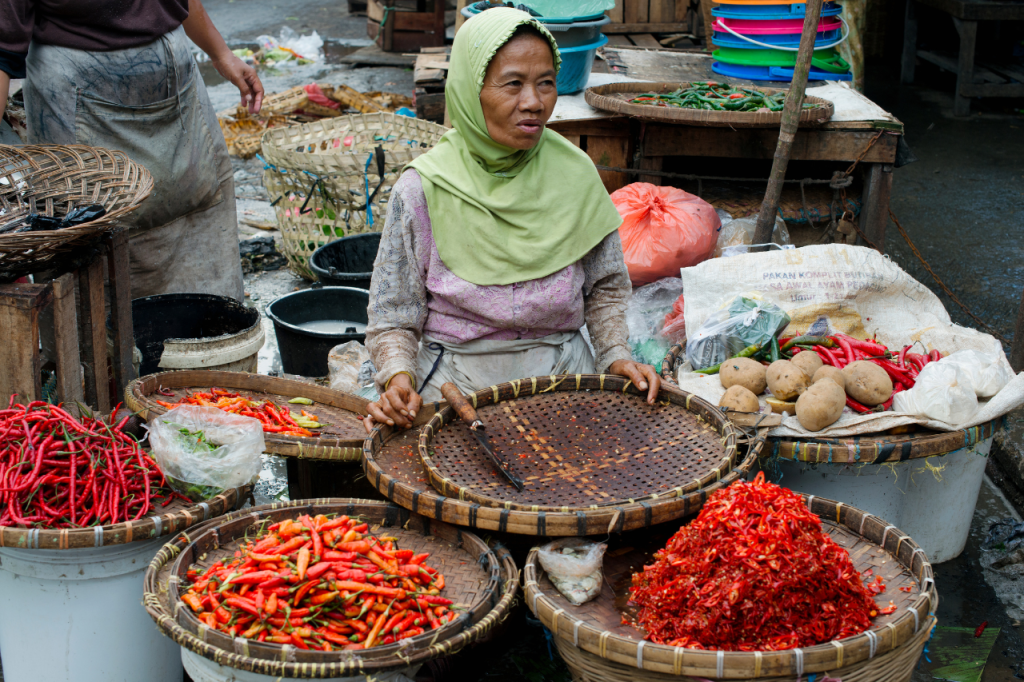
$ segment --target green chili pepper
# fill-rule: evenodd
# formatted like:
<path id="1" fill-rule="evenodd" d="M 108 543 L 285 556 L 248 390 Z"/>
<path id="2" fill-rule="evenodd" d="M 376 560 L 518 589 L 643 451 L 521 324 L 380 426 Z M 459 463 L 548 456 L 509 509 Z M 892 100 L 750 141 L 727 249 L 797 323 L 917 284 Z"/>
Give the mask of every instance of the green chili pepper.
<path id="1" fill-rule="evenodd" d="M 736 355 L 728 359 L 731 359 L 746 357 L 751 357 L 761 349 L 760 345 L 757 344 L 749 346 Z M 720 371 L 721 365 L 729 360 L 727 360 L 716 365 L 695 371 L 695 373 L 710 375 L 716 374 Z"/>
<path id="2" fill-rule="evenodd" d="M 799 344 L 803 344 L 811 346 L 819 345 L 831 348 L 836 346 L 835 342 L 830 337 L 804 336 L 798 336 L 787 342 L 780 350 L 784 351 L 789 349 L 793 346 Z"/>
<path id="3" fill-rule="evenodd" d="M 774 362 L 780 359 L 780 350 L 777 335 L 773 335 L 770 341 L 770 362 Z"/>

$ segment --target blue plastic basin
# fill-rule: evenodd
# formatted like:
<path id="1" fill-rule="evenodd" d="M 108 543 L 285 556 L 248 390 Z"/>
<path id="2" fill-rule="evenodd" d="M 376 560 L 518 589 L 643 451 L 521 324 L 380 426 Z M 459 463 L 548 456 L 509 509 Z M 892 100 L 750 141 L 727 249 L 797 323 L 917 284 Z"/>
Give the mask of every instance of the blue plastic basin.
<path id="1" fill-rule="evenodd" d="M 588 45 L 564 48 L 560 47 L 559 51 L 562 59 L 561 66 L 557 78 L 557 90 L 559 95 L 574 94 L 584 89 L 589 79 L 597 49 L 608 43 L 608 37 L 602 34 L 598 40 Z"/>

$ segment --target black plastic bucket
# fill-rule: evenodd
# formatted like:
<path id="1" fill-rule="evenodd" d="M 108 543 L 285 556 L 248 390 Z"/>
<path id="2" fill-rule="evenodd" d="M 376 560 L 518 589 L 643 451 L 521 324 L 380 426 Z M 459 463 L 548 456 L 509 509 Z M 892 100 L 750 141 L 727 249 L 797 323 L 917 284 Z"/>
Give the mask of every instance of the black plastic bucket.
<path id="1" fill-rule="evenodd" d="M 380 243 L 381 233 L 367 233 L 341 238 L 318 248 L 310 257 L 310 267 L 324 286 L 334 286 L 353 287 L 369 290 L 373 266 Z"/>
<path id="2" fill-rule="evenodd" d="M 159 365 L 164 349 L 164 342 L 169 339 L 202 339 L 239 334 L 251 330 L 260 323 L 260 314 L 256 309 L 248 308 L 236 300 L 228 297 L 206 294 L 192 294 L 179 293 L 158 295 L 132 300 L 133 329 L 136 345 L 143 355 L 139 374 L 143 376 L 160 371 Z"/>
<path id="3" fill-rule="evenodd" d="M 331 286 L 299 291 L 280 297 L 268 305 L 265 313 L 273 320 L 284 372 L 308 377 L 320 377 L 328 375 L 328 353 L 335 345 L 354 340 L 365 343 L 365 326 L 368 320 L 367 313 L 369 294 L 367 290 L 350 287 L 335 287 Z"/>

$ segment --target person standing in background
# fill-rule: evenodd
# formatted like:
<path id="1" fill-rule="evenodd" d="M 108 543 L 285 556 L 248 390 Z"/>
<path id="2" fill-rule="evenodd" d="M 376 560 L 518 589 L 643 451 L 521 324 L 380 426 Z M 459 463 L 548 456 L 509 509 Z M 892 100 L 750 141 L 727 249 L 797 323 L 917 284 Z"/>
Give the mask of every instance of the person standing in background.
<path id="1" fill-rule="evenodd" d="M 264 89 L 254 69 L 231 52 L 199 0 L 0 0 L 0 116 L 6 106 L 11 78 L 25 78 L 24 91 L 29 141 L 34 144 L 82 144 L 120 150 L 149 170 L 155 180 L 153 192 L 130 217 L 131 288 L 133 298 L 165 293 L 209 293 L 240 299 L 244 297 L 238 245 L 233 173 L 225 142 L 194 59 L 188 39 L 205 52 L 218 72 L 240 90 L 242 105 L 255 114 L 261 107 Z"/>

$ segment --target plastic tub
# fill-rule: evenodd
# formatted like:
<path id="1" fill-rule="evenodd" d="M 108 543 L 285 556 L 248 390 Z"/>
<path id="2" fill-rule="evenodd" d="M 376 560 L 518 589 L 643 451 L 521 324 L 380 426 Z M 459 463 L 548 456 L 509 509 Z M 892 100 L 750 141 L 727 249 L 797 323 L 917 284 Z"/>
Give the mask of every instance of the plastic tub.
<path id="1" fill-rule="evenodd" d="M 792 81 L 794 69 L 788 67 L 752 66 L 726 63 L 717 61 L 712 63 L 712 71 L 721 75 L 736 78 L 759 81 L 777 81 L 788 82 Z M 852 81 L 852 75 L 848 73 L 838 74 L 811 67 L 809 74 L 809 81 Z"/>
<path id="2" fill-rule="evenodd" d="M 718 62 L 748 66 L 775 67 L 794 68 L 796 60 L 796 52 L 792 52 L 768 49 L 739 49 L 723 47 L 713 51 L 713 56 Z M 849 72 L 849 65 L 833 48 L 823 50 L 814 50 L 812 58 L 812 68 L 821 71 L 838 74 Z"/>
<path id="3" fill-rule="evenodd" d="M 182 670 L 179 647 L 156 629 L 141 604 L 143 576 L 148 565 L 166 540 L 158 539 L 86 549 L 51 550 L 0 548 L 0 648 L 3 665 L 3 677 L 6 682 L 181 682 Z"/>
<path id="4" fill-rule="evenodd" d="M 916 541 L 933 563 L 940 563 L 957 557 L 964 549 L 993 439 L 989 437 L 970 447 L 961 448 L 947 454 L 883 464 L 843 464 L 810 463 L 782 458 L 777 460 L 783 486 L 806 494 L 838 500 L 866 511 L 901 529 Z"/>
<path id="5" fill-rule="evenodd" d="M 602 34 L 596 42 L 578 47 L 564 48 L 559 48 L 562 60 L 557 79 L 557 90 L 559 95 L 573 94 L 582 91 L 589 79 L 597 49 L 608 43 L 608 37 Z"/>
<path id="6" fill-rule="evenodd" d="M 256 309 L 247 307 L 232 298 L 206 294 L 165 294 L 132 300 L 133 328 L 136 345 L 142 353 L 140 375 L 147 375 L 162 370 L 198 369 L 249 372 L 256 372 L 258 353 L 265 340 L 260 314 Z"/>
<path id="7" fill-rule="evenodd" d="M 730 3 L 717 6 L 712 9 L 712 16 L 717 17 L 724 17 L 738 19 L 770 19 L 777 20 L 798 19 L 802 20 L 805 14 L 806 5 L 802 3 L 788 4 L 752 5 L 734 4 Z M 841 14 L 842 8 L 834 2 L 825 2 L 822 7 L 821 17 L 829 17 Z"/>
<path id="8" fill-rule="evenodd" d="M 602 28 L 611 21 L 608 16 L 601 14 L 587 17 L 557 18 L 536 17 L 552 34 L 560 51 L 567 48 L 583 46 L 595 42 L 601 35 Z M 480 13 L 475 4 L 463 8 L 461 12 L 468 19 Z"/>
<path id="9" fill-rule="evenodd" d="M 369 290 L 374 262 L 379 248 L 381 233 L 367 233 L 345 237 L 329 243 L 317 249 L 310 258 L 310 269 L 314 272 L 321 283 L 326 286 L 344 286 Z"/>
<path id="10" fill-rule="evenodd" d="M 738 49 L 762 49 L 760 46 L 726 32 L 715 31 L 713 41 L 716 46 Z M 759 36 L 755 39 L 761 43 L 786 48 L 799 48 L 801 34 L 772 34 Z M 818 36 L 815 41 L 815 49 L 823 49 L 834 45 L 841 36 L 840 30 L 835 31 L 819 32 Z"/>
<path id="11" fill-rule="evenodd" d="M 531 8 L 531 15 L 543 23 L 563 23 L 593 21 L 605 16 L 603 13 L 566 17 L 544 17 Z M 480 0 L 482 1 L 470 4 L 463 8 L 462 13 L 467 19 L 483 10 L 490 4 L 487 0 Z"/>
<path id="12" fill-rule="evenodd" d="M 282 678 L 276 675 L 265 675 L 220 665 L 183 647 L 181 647 L 181 662 L 194 682 L 279 682 Z M 372 678 L 373 682 L 411 682 L 420 666 L 414 666 L 408 669 L 374 674 Z M 362 682 L 370 678 L 366 676 L 350 677 L 340 678 L 318 678 L 326 682 Z"/>
<path id="13" fill-rule="evenodd" d="M 733 19 L 727 21 L 721 18 L 715 18 L 713 25 L 714 31 L 725 31 L 727 27 L 739 33 L 746 35 L 802 34 L 803 19 L 791 20 L 751 20 Z M 826 18 L 820 20 L 817 29 L 819 33 L 838 30 L 842 28 L 842 21 L 837 18 Z"/>
<path id="14" fill-rule="evenodd" d="M 328 353 L 335 345 L 354 340 L 364 343 L 369 294 L 367 290 L 350 287 L 323 287 L 295 292 L 277 299 L 267 306 L 267 314 L 273 321 L 284 372 L 303 376 L 322 377 L 328 374 Z"/>

